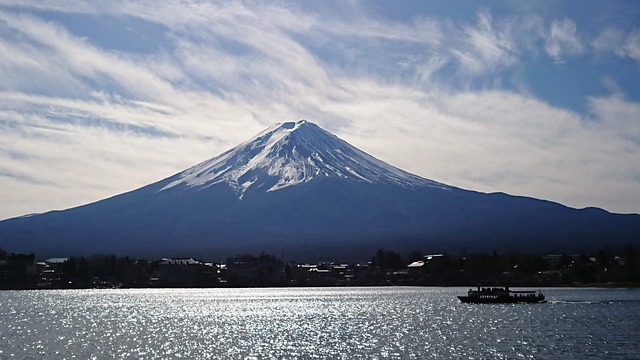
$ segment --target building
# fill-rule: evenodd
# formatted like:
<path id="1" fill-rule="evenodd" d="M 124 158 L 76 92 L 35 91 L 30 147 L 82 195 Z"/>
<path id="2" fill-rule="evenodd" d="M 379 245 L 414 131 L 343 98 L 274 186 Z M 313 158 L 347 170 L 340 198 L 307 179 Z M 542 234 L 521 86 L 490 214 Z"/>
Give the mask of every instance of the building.
<path id="1" fill-rule="evenodd" d="M 204 263 L 198 260 L 191 258 L 163 258 L 158 265 L 158 269 L 155 278 L 155 285 L 161 286 L 182 287 L 203 287 L 216 285 L 218 281 L 217 268 L 211 263 Z"/>

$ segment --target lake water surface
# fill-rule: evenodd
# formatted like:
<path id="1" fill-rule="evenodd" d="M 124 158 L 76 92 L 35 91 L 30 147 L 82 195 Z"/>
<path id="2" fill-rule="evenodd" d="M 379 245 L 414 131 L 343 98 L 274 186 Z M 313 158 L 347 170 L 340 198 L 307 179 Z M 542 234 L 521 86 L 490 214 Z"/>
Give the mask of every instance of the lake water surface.
<path id="1" fill-rule="evenodd" d="M 0 291 L 0 359 L 60 359 L 64 358 L 97 359 L 419 359 L 465 358 L 508 359 L 566 359 L 605 358 L 640 359 L 640 289 L 542 289 L 550 302 L 543 304 L 461 304 L 455 296 L 466 292 L 467 288 L 366 287 L 357 288 L 188 289 Z"/>

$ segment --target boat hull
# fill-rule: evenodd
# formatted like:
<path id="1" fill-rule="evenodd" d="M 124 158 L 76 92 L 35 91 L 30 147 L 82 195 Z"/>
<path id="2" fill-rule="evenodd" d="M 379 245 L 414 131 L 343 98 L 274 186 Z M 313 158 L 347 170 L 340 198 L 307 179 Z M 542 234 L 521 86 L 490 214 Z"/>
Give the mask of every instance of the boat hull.
<path id="1" fill-rule="evenodd" d="M 488 298 L 484 298 L 465 296 L 458 296 L 459 300 L 464 303 L 475 303 L 482 304 L 486 303 L 491 304 L 514 303 L 545 303 L 546 300 L 538 298 L 524 298 L 506 297 Z"/>

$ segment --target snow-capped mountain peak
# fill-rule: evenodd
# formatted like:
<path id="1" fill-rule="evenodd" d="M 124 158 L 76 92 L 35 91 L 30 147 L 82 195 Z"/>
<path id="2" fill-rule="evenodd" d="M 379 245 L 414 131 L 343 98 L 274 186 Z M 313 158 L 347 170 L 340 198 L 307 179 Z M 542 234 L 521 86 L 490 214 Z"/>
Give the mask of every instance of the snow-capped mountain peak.
<path id="1" fill-rule="evenodd" d="M 300 121 L 280 123 L 266 129 L 250 140 L 235 147 L 216 157 L 201 163 L 177 175 L 174 181 L 165 186 L 161 191 L 182 184 L 192 187 L 205 187 L 225 182 L 242 198 L 248 188 L 262 188 L 266 191 L 273 191 L 308 182 L 321 177 L 337 177 L 354 181 L 373 183 L 395 183 L 406 187 L 421 186 L 433 186 L 446 188 L 446 185 L 416 176 L 394 167 L 363 152 L 305 119 Z"/>

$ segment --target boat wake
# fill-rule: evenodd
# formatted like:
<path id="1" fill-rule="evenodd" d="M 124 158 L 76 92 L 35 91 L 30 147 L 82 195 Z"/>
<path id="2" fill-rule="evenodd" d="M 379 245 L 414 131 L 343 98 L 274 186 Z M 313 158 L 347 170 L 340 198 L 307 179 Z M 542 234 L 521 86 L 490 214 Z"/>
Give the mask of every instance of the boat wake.
<path id="1" fill-rule="evenodd" d="M 566 300 L 548 299 L 548 303 L 553 304 L 610 304 L 619 304 L 623 303 L 627 304 L 634 303 L 640 304 L 640 300 Z"/>

